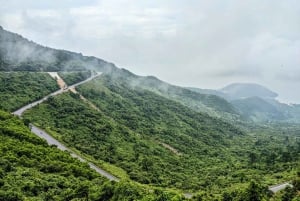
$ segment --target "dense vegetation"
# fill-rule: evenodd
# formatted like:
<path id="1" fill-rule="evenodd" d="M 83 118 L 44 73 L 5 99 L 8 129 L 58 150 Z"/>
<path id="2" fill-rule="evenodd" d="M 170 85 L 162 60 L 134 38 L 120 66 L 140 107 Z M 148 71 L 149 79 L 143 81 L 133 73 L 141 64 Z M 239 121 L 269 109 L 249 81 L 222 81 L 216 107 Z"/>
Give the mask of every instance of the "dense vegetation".
<path id="1" fill-rule="evenodd" d="M 121 69 L 121 70 L 111 73 L 113 79 L 120 80 L 133 88 L 139 87 L 137 88 L 148 90 L 160 95 L 169 99 L 175 100 L 186 106 L 187 106 L 194 110 L 207 113 L 213 116 L 223 117 L 230 118 L 235 118 L 238 114 L 235 108 L 231 104 L 221 97 L 212 94 L 208 94 L 200 93 L 181 87 L 172 85 L 162 81 L 152 76 L 148 76 L 144 77 L 135 75 L 125 69 Z"/>
<path id="2" fill-rule="evenodd" d="M 61 71 L 63 72 L 58 72 L 59 76 L 65 81 L 67 85 L 71 85 L 82 81 L 85 80 L 91 76 L 91 71 L 81 71 L 71 72 Z"/>
<path id="3" fill-rule="evenodd" d="M 26 113 L 25 117 L 47 129 L 67 144 L 99 161 L 103 160 L 122 168 L 126 171 L 130 179 L 146 184 L 152 184 L 164 187 L 173 187 L 182 189 L 207 190 L 220 193 L 220 188 L 229 188 L 248 182 L 252 179 L 259 180 L 265 184 L 272 184 L 292 178 L 296 173 L 295 168 L 299 163 L 299 144 L 292 142 L 282 145 L 284 138 L 280 135 L 274 136 L 272 141 L 268 140 L 271 136 L 256 133 L 252 136 L 245 134 L 235 127 L 218 119 L 212 118 L 206 115 L 192 111 L 188 108 L 148 91 L 130 88 L 120 81 L 115 81 L 108 76 L 102 76 L 98 80 L 85 84 L 77 89 L 98 107 L 100 111 L 95 110 L 81 100 L 77 94 L 64 94 L 53 98 Z M 292 157 L 285 159 L 284 155 L 288 148 L 293 150 Z"/>
<path id="4" fill-rule="evenodd" d="M 125 200 L 138 200 L 153 201 L 160 200 L 164 201 L 169 200 L 185 200 L 177 194 L 156 189 L 152 190 L 150 188 L 129 182 L 112 183 L 99 176 L 97 173 L 89 169 L 88 165 L 73 158 L 66 152 L 59 151 L 56 147 L 47 145 L 46 142 L 32 134 L 22 121 L 0 110 L 0 200 L 6 201 L 31 200 Z M 232 200 L 241 201 L 260 200 L 271 196 L 263 185 L 251 181 L 249 185 L 240 189 L 231 191 L 225 191 L 219 196 L 214 195 L 204 192 L 198 192 L 193 198 L 193 200 Z M 273 200 L 299 200 L 297 193 L 300 189 L 300 182 L 299 178 L 293 181 L 294 188 L 288 188 L 273 198 Z"/>
<path id="5" fill-rule="evenodd" d="M 39 99 L 58 89 L 58 87 L 55 80 L 50 77 L 47 73 L 41 73 L 19 72 L 0 72 L 0 109 L 8 111 L 13 111 L 18 109 L 24 105 Z"/>
<path id="6" fill-rule="evenodd" d="M 54 146 L 48 146 L 45 141 L 32 134 L 22 121 L 0 110 L 0 201 L 34 200 L 122 200 L 182 200 L 182 198 L 174 193 L 170 192 L 165 192 L 159 189 L 151 189 L 129 182 L 122 182 L 118 183 L 110 182 L 98 175 L 95 171 L 91 170 L 87 164 L 71 157 L 69 153 L 60 151 Z"/>
<path id="7" fill-rule="evenodd" d="M 242 201 L 265 200 L 299 200 L 300 145 L 299 138 L 300 126 L 296 124 L 270 124 L 262 125 L 245 123 L 242 130 L 224 121 L 198 112 L 203 111 L 215 116 L 228 117 L 233 121 L 240 116 L 234 107 L 224 99 L 214 95 L 206 95 L 165 83 L 152 76 L 144 77 L 137 76 L 100 59 L 62 50 L 56 50 L 38 45 L 18 35 L 5 31 L 0 26 L 0 71 L 58 71 L 68 84 L 79 82 L 89 76 L 89 69 L 104 72 L 103 76 L 99 79 L 78 87 L 79 94 L 67 93 L 51 98 L 26 113 L 23 122 L 33 122 L 46 130 L 58 139 L 70 146 L 73 150 L 121 178 L 121 182 L 117 183 L 109 182 L 88 168 L 88 165 L 70 157 L 67 152 L 62 152 L 31 134 L 22 121 L 0 110 L 0 200 L 156 200 L 184 200 L 178 193 L 178 189 L 194 192 L 194 200 L 227 200 Z M 48 94 L 58 88 L 54 80 L 44 73 L 10 72 L 0 74 L 0 109 L 11 111 Z M 268 191 L 267 186 L 291 180 L 295 188 L 288 188 L 274 196 Z M 287 114 L 295 118 L 299 116 L 299 105 L 288 107 L 275 103 Z M 251 114 L 257 115 L 256 107 L 261 107 L 261 103 L 254 103 L 254 109 Z M 249 109 L 242 103 L 245 115 Z M 269 108 L 264 107 L 259 110 L 265 109 L 272 112 Z"/>

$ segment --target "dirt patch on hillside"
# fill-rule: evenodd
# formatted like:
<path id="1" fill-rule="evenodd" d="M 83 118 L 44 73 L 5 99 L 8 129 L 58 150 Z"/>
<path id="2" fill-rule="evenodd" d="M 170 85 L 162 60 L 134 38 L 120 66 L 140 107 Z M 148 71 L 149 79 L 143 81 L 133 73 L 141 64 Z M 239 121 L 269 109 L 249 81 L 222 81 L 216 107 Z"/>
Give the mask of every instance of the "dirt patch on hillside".
<path id="1" fill-rule="evenodd" d="M 157 142 L 160 144 L 164 147 L 166 148 L 175 154 L 179 156 L 182 155 L 178 150 L 171 146 L 167 144 L 162 142 Z"/>
<path id="2" fill-rule="evenodd" d="M 67 85 L 64 81 L 58 74 L 57 72 L 48 72 L 48 73 L 51 77 L 57 81 L 57 83 L 61 89 L 65 89 L 67 86 Z"/>

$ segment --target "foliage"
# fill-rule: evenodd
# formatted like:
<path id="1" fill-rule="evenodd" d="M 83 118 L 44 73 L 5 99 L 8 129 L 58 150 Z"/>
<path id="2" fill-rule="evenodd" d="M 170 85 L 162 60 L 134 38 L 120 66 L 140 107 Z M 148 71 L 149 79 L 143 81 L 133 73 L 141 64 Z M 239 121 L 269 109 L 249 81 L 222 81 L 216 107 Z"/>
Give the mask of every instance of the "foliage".
<path id="1" fill-rule="evenodd" d="M 0 110 L 0 200 L 6 201 L 27 200 L 154 200 L 159 200 L 162 195 L 167 195 L 169 201 L 177 197 L 177 200 L 184 200 L 174 192 L 157 190 L 144 187 L 128 181 L 124 181 L 119 183 L 110 182 L 100 176 L 85 163 L 83 163 L 76 159 L 71 157 L 68 152 L 59 151 L 55 146 L 48 146 L 45 141 L 32 134 L 22 121 Z"/>
<path id="2" fill-rule="evenodd" d="M 58 89 L 58 87 L 54 79 L 51 78 L 48 74 L 44 73 L 17 72 L 0 72 L 0 109 L 8 111 L 13 111 L 18 109 L 24 105 L 39 99 Z"/>
<path id="3" fill-rule="evenodd" d="M 124 169 L 131 179 L 146 184 L 153 184 L 157 186 L 199 190 L 204 189 L 215 192 L 219 192 L 221 188 L 228 188 L 248 182 L 252 179 L 259 180 L 270 184 L 286 179 L 292 175 L 293 168 L 299 164 L 299 157 L 296 150 L 297 144 L 291 143 L 282 146 L 281 137 L 273 137 L 274 141 L 268 142 L 270 136 L 266 134 L 256 140 L 253 136 L 244 133 L 235 127 L 219 119 L 213 118 L 201 113 L 196 112 L 178 103 L 157 95 L 152 92 L 140 89 L 133 89 L 120 81 L 113 81 L 107 76 L 101 76 L 101 78 L 79 87 L 78 91 L 99 108 L 100 112 L 92 108 L 80 99 L 79 95 L 70 93 L 58 96 L 42 104 L 25 114 L 25 118 L 55 132 L 61 140 L 85 154 L 91 156 L 97 160 L 108 162 Z M 285 162 L 281 155 L 286 152 L 289 144 L 295 150 L 293 156 Z M 168 145 L 176 150 L 178 154 L 162 144 Z"/>
<path id="4" fill-rule="evenodd" d="M 58 72 L 59 76 L 65 81 L 67 85 L 71 85 L 82 81 L 90 77 L 91 75 L 91 71 L 82 71 L 72 72 L 60 71 L 62 72 Z"/>

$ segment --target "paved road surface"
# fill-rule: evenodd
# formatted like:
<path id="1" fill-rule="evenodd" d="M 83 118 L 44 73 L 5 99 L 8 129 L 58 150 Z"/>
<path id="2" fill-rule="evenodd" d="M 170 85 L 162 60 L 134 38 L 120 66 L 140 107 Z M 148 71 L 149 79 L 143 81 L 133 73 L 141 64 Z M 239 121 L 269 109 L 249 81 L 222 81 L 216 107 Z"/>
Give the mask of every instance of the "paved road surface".
<path id="1" fill-rule="evenodd" d="M 110 180 L 117 181 L 118 183 L 119 179 L 109 173 L 98 167 L 92 163 L 87 161 L 83 158 L 78 155 L 65 146 L 43 130 L 31 124 L 30 124 L 32 132 L 41 138 L 45 139 L 49 145 L 56 145 L 58 149 L 65 151 L 69 151 L 72 157 L 76 158 L 83 162 L 87 162 L 89 166 L 97 172 Z M 14 112 L 12 113 L 14 114 L 21 117 L 22 114 L 27 110 L 45 101 L 51 96 L 55 96 L 59 94 L 63 93 L 67 91 L 71 88 L 75 87 L 90 81 L 95 78 L 101 75 L 103 73 L 98 73 L 95 75 L 93 75 L 87 79 L 83 81 L 70 86 L 64 89 L 61 89 L 54 92 L 39 100 L 29 104 L 21 108 Z"/>
<path id="2" fill-rule="evenodd" d="M 292 187 L 293 187 L 290 183 L 286 182 L 287 183 L 279 184 L 274 186 L 270 186 L 269 189 L 271 191 L 274 193 L 278 192 L 279 191 L 284 189 L 289 186 Z"/>
<path id="3" fill-rule="evenodd" d="M 70 152 L 72 157 L 76 158 L 83 162 L 87 162 L 89 166 L 97 172 L 110 180 L 117 181 L 118 183 L 119 179 L 90 162 L 88 162 L 84 159 L 72 151 L 64 145 L 55 139 L 50 135 L 43 130 L 31 124 L 31 131 L 48 142 L 49 145 L 55 145 L 61 150 Z M 51 96 L 55 96 L 59 94 L 63 93 L 70 89 L 70 88 L 78 86 L 92 80 L 93 79 L 102 74 L 100 73 L 96 73 L 98 74 L 94 75 L 87 79 L 83 81 L 70 86 L 65 89 L 61 89 L 56 91 L 45 97 L 39 100 L 25 106 L 21 108 L 14 112 L 13 113 L 13 114 L 20 116 L 24 113 L 23 112 L 45 101 Z M 271 186 L 270 185 L 269 190 L 275 193 L 278 191 L 282 190 L 288 186 L 292 186 L 292 185 L 288 183 L 284 183 L 275 186 Z M 189 193 L 187 193 L 183 195 L 188 198 L 191 198 L 193 194 Z"/>
<path id="4" fill-rule="evenodd" d="M 29 104 L 21 108 L 14 112 L 12 113 L 18 116 L 20 116 L 27 110 L 45 101 L 51 96 L 55 96 L 59 94 L 63 93 L 69 90 L 70 88 L 78 86 L 90 81 L 95 78 L 101 75 L 103 73 L 98 73 L 95 75 L 93 75 L 87 79 L 83 81 L 70 86 L 64 89 L 61 89 L 54 92 L 39 100 Z"/>
<path id="5" fill-rule="evenodd" d="M 43 130 L 31 124 L 31 131 L 35 134 L 41 138 L 45 139 L 48 143 L 50 145 L 56 145 L 58 149 L 65 151 L 69 151 L 70 152 L 72 157 L 76 158 L 83 162 L 87 162 L 89 166 L 97 172 L 110 180 L 117 181 L 118 183 L 119 179 L 112 175 L 90 162 L 88 162 L 84 159 L 72 151 L 64 145 L 58 141 L 50 135 Z"/>

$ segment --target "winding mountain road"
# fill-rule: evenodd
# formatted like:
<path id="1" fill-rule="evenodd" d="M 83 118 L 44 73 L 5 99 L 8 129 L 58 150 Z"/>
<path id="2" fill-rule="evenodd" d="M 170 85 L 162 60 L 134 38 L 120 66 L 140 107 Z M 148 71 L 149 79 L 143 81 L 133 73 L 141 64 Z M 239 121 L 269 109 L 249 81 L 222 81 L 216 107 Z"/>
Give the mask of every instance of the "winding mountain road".
<path id="1" fill-rule="evenodd" d="M 49 97 L 58 95 L 67 91 L 70 90 L 70 89 L 83 84 L 92 80 L 101 75 L 103 73 L 97 72 L 97 74 L 93 75 L 87 79 L 78 83 L 74 84 L 63 89 L 60 89 L 54 92 L 39 100 L 22 107 L 14 112 L 12 113 L 14 114 L 21 117 L 21 116 L 26 110 L 30 109 L 35 106 L 47 100 Z"/>
<path id="2" fill-rule="evenodd" d="M 80 156 L 75 153 L 64 145 L 58 141 L 46 132 L 43 130 L 31 124 L 30 123 L 31 130 L 32 132 L 41 138 L 45 139 L 49 145 L 56 145 L 58 149 L 63 150 L 61 151 L 66 151 L 70 152 L 71 156 L 78 159 L 82 162 L 87 162 L 90 167 L 103 176 L 109 179 L 110 180 L 119 182 L 119 179 L 109 173 L 98 167 L 94 164 L 90 162 L 89 162 Z"/>
<path id="3" fill-rule="evenodd" d="M 94 164 L 88 161 L 80 156 L 64 145 L 43 130 L 37 127 L 32 124 L 30 124 L 31 132 L 32 132 L 41 138 L 45 139 L 49 145 L 56 145 L 58 149 L 62 150 L 63 151 L 68 151 L 72 157 L 76 158 L 82 162 L 86 162 L 90 167 L 103 176 L 110 180 L 114 181 L 119 182 L 119 179 L 111 174 L 102 169 L 98 167 Z M 21 117 L 24 112 L 29 109 L 47 100 L 49 97 L 58 95 L 68 91 L 75 87 L 83 84 L 92 80 L 97 77 L 101 75 L 103 73 L 98 73 L 94 75 L 93 75 L 87 79 L 78 83 L 74 84 L 63 89 L 60 89 L 54 92 L 39 100 L 22 107 L 13 113 L 14 114 L 20 117 Z M 287 183 L 284 183 L 268 187 L 270 188 L 268 189 L 274 193 L 275 193 L 289 186 L 293 187 L 290 183 L 286 182 Z M 194 195 L 191 193 L 186 193 L 183 196 L 189 199 Z"/>
<path id="4" fill-rule="evenodd" d="M 70 152 L 71 156 L 78 159 L 82 162 L 87 162 L 90 167 L 103 176 L 110 180 L 118 182 L 119 180 L 118 178 L 98 167 L 94 164 L 86 160 L 61 143 L 46 132 L 43 130 L 37 127 L 32 124 L 30 124 L 31 132 L 35 134 L 41 138 L 45 139 L 49 145 L 56 145 L 58 149 L 63 150 L 61 151 L 66 151 Z M 98 73 L 94 75 L 93 75 L 87 79 L 78 83 L 74 84 L 63 89 L 58 90 L 54 92 L 39 100 L 25 106 L 12 113 L 14 114 L 20 117 L 21 117 L 24 112 L 29 109 L 47 100 L 49 97 L 58 95 L 68 91 L 69 90 L 75 87 L 83 84 L 90 81 L 99 76 L 103 73 Z"/>

